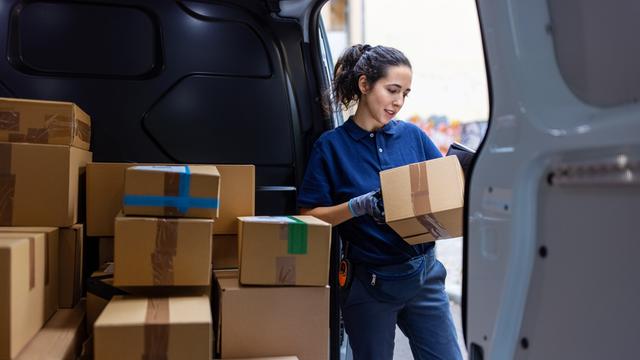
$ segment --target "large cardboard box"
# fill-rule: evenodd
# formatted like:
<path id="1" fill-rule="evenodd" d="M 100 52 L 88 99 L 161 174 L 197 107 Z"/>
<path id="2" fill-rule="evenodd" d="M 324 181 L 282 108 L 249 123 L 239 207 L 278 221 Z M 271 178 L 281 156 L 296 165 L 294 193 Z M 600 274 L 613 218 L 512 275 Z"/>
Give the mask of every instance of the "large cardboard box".
<path id="1" fill-rule="evenodd" d="M 116 220 L 114 255 L 114 286 L 209 286 L 211 275 L 211 229 L 213 221 L 209 219 L 135 217 L 134 217 L 118 216 Z"/>
<path id="2" fill-rule="evenodd" d="M 239 286 L 237 271 L 224 270 L 215 272 L 218 295 L 214 308 L 217 330 L 217 349 L 222 358 L 232 358 L 297 355 L 300 360 L 329 359 L 329 287 L 271 287 Z"/>
<path id="3" fill-rule="evenodd" d="M 59 307 L 60 283 L 60 272 L 61 260 L 59 255 L 60 243 L 58 228 L 50 227 L 0 227 L 0 238 L 5 237 L 16 237 L 16 234 L 28 236 L 33 235 L 44 235 L 45 239 L 44 243 L 46 256 L 44 266 L 45 271 L 44 276 L 45 298 L 44 296 L 45 306 L 45 319 L 51 317 Z"/>
<path id="4" fill-rule="evenodd" d="M 212 319 L 209 298 L 205 296 L 191 297 L 145 298 L 116 296 L 111 300 L 94 325 L 94 338 L 95 360 L 110 359 L 195 359 L 208 360 L 212 358 Z"/>
<path id="5" fill-rule="evenodd" d="M 74 103 L 65 102 L 19 99 L 15 98 L 0 98 L 0 141 L 7 142 L 20 142 L 63 145 L 70 145 L 81 149 L 88 150 L 90 146 L 91 130 L 91 121 L 89 116 Z"/>
<path id="6" fill-rule="evenodd" d="M 82 294 L 83 244 L 83 224 L 77 224 L 68 228 L 60 228 L 60 308 L 74 308 L 78 302 Z"/>
<path id="7" fill-rule="evenodd" d="M 122 208 L 122 199 L 124 195 L 124 173 L 127 168 L 138 165 L 153 165 L 151 164 L 119 163 L 90 163 L 87 167 L 87 235 L 109 237 L 114 235 L 114 218 Z M 220 174 L 220 203 L 219 216 L 213 227 L 213 234 L 236 234 L 238 229 L 237 216 L 250 216 L 255 214 L 255 167 L 251 165 L 215 165 Z"/>
<path id="8" fill-rule="evenodd" d="M 69 227 L 77 223 L 78 195 L 79 177 L 84 174 L 86 164 L 91 160 L 92 154 L 87 151 L 67 146 L 14 143 L 0 143 L 0 225 Z"/>
<path id="9" fill-rule="evenodd" d="M 60 309 L 56 313 L 24 348 L 15 360 L 55 359 L 58 360 L 75 360 L 78 354 L 86 336 L 84 324 L 85 322 L 85 306 L 84 302 L 80 302 L 72 309 Z"/>
<path id="10" fill-rule="evenodd" d="M 125 187 L 123 201 L 123 211 L 125 215 L 154 216 L 180 217 L 217 219 L 218 215 L 220 186 L 220 176 L 216 167 L 211 165 L 151 165 L 149 166 L 134 166 L 125 170 Z"/>
<path id="11" fill-rule="evenodd" d="M 214 234 L 212 238 L 212 265 L 214 270 L 227 269 L 237 269 L 239 265 L 238 250 L 238 234 L 224 235 L 216 235 Z"/>
<path id="12" fill-rule="evenodd" d="M 328 284 L 329 261 L 331 244 L 331 225 L 312 216 L 254 216 L 254 217 L 239 217 L 239 236 L 240 282 L 245 285 L 293 285 L 324 286 Z"/>
<path id="13" fill-rule="evenodd" d="M 45 236 L 41 234 L 4 234 L 0 239 L 0 360 L 6 360 L 13 359 L 39 330 L 47 320 L 45 308 Z"/>
<path id="14" fill-rule="evenodd" d="M 462 223 L 464 195 L 464 176 L 458 160 L 454 155 L 390 169 L 380 172 L 381 187 L 385 210 L 386 222 L 391 227 L 410 244 L 415 244 L 462 236 Z"/>

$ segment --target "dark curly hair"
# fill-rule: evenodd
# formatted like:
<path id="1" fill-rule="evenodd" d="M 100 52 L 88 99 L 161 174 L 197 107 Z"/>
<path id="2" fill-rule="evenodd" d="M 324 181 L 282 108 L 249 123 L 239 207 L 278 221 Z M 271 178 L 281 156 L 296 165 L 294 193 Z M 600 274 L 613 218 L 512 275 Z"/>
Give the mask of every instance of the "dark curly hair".
<path id="1" fill-rule="evenodd" d="M 341 104 L 345 109 L 356 103 L 360 100 L 361 92 L 358 85 L 358 80 L 361 75 L 365 75 L 367 81 L 370 86 L 374 85 L 376 81 L 385 76 L 389 67 L 404 65 L 411 69 L 411 65 L 407 57 L 400 51 L 392 47 L 380 46 L 373 47 L 365 44 L 356 44 L 345 50 L 338 60 L 334 68 L 334 78 L 332 84 L 332 104 L 339 108 Z"/>

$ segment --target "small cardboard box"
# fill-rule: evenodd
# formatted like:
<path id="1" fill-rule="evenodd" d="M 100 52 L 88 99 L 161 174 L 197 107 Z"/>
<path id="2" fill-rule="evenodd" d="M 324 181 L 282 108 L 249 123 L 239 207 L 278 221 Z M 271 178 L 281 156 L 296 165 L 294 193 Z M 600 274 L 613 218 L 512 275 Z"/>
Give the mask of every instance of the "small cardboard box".
<path id="1" fill-rule="evenodd" d="M 68 228 L 60 228 L 60 308 L 74 308 L 78 302 L 82 294 L 83 246 L 83 224 L 77 224 Z"/>
<path id="2" fill-rule="evenodd" d="M 56 313 L 24 348 L 15 360 L 54 359 L 75 360 L 78 354 L 86 336 L 85 327 L 85 306 L 84 301 L 77 303 L 74 309 L 60 309 Z"/>
<path id="3" fill-rule="evenodd" d="M 232 358 L 297 355 L 300 360 L 329 359 L 329 287 L 263 287 L 239 286 L 237 272 L 226 270 L 215 272 L 218 295 L 213 307 L 217 329 L 217 350 L 223 358 Z"/>
<path id="4" fill-rule="evenodd" d="M 0 98 L 0 141 L 7 142 L 20 142 L 74 146 L 89 151 L 91 134 L 91 121 L 89 116 L 74 103 L 65 102 L 34 100 L 11 98 Z"/>
<path id="5" fill-rule="evenodd" d="M 133 217 L 117 216 L 116 221 L 114 255 L 114 286 L 209 286 L 211 275 L 211 229 L 213 221 L 209 219 Z"/>
<path id="6" fill-rule="evenodd" d="M 0 237 L 14 237 L 18 234 L 27 236 L 44 234 L 45 239 L 44 243 L 46 256 L 44 261 L 45 271 L 44 277 L 45 287 L 45 316 L 47 319 L 52 316 L 59 307 L 60 291 L 60 270 L 62 263 L 60 256 L 60 238 L 58 228 L 52 227 L 0 227 Z"/>
<path id="7" fill-rule="evenodd" d="M 41 234 L 3 234 L 0 240 L 0 359 L 13 359 L 40 329 L 47 320 L 45 309 L 45 236 Z"/>
<path id="8" fill-rule="evenodd" d="M 410 244 L 417 244 L 432 241 L 462 236 L 462 219 L 464 196 L 464 176 L 458 160 L 454 155 L 394 168 L 380 172 L 381 186 L 387 224 Z"/>
<path id="9" fill-rule="evenodd" d="M 149 166 L 134 166 L 125 170 L 125 187 L 123 201 L 123 211 L 125 215 L 155 216 L 201 218 L 217 219 L 218 215 L 220 187 L 220 177 L 217 168 L 211 165 L 151 165 Z"/>
<path id="10" fill-rule="evenodd" d="M 239 265 L 238 252 L 238 234 L 232 234 L 230 235 L 213 235 L 212 240 L 212 265 L 214 270 L 227 269 L 237 269 Z"/>
<path id="11" fill-rule="evenodd" d="M 138 165 L 153 165 L 151 164 L 119 163 L 95 163 L 87 164 L 87 235 L 109 237 L 114 235 L 114 218 L 122 208 L 122 199 L 124 195 L 124 175 L 127 168 Z M 219 216 L 213 227 L 213 234 L 236 234 L 238 229 L 237 216 L 249 216 L 254 215 L 255 207 L 255 167 L 251 165 L 215 165 L 219 172 L 221 180 L 220 185 L 220 203 Z"/>
<path id="12" fill-rule="evenodd" d="M 41 226 L 68 227 L 74 225 L 77 221 L 79 177 L 84 174 L 86 164 L 91 160 L 92 154 L 87 151 L 67 146 L 14 143 L 0 143 L 0 225 L 7 226 Z"/>
<path id="13" fill-rule="evenodd" d="M 240 282 L 244 285 L 283 285 L 324 286 L 328 284 L 329 261 L 331 242 L 331 225 L 312 216 L 254 216 L 254 217 L 239 217 L 239 236 Z"/>
<path id="14" fill-rule="evenodd" d="M 212 359 L 212 321 L 209 297 L 203 296 L 189 297 L 148 298 L 115 296 L 101 314 L 94 325 L 94 338 L 95 360 L 112 359 Z"/>

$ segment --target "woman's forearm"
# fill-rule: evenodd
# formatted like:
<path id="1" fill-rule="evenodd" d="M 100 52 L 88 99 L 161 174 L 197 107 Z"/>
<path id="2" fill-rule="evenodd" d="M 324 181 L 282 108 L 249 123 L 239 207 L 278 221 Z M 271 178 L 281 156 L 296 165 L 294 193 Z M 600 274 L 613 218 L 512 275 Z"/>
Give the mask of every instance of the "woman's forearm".
<path id="1" fill-rule="evenodd" d="M 333 226 L 340 224 L 352 218 L 353 216 L 350 211 L 348 207 L 348 202 L 346 202 L 341 204 L 333 206 L 325 207 L 318 207 L 310 209 L 300 209 L 301 215 L 310 215 L 329 223 Z"/>

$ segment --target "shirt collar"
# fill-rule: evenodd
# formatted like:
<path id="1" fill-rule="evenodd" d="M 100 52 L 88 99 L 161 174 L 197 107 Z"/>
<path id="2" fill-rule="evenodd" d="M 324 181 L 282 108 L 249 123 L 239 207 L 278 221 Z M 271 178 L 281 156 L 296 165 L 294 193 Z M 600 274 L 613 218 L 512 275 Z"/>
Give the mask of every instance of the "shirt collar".
<path id="1" fill-rule="evenodd" d="M 358 141 L 370 134 L 371 133 L 361 128 L 357 125 L 353 119 L 352 115 L 343 125 L 346 131 L 354 140 Z M 380 131 L 390 135 L 395 134 L 397 130 L 397 120 L 392 120 L 383 127 Z"/>

